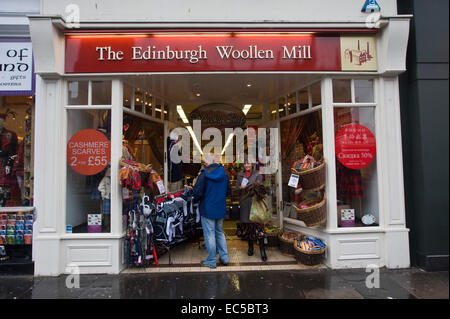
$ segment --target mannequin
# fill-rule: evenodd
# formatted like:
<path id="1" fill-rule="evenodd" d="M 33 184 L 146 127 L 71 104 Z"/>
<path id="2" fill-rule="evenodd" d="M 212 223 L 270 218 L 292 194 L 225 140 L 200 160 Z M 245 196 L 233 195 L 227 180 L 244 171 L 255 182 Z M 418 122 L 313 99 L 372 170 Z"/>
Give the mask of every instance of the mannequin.
<path id="1" fill-rule="evenodd" d="M 9 113 L 8 109 L 5 113 L 0 113 L 0 206 L 5 206 L 6 200 L 10 199 L 11 193 L 10 195 L 11 179 L 11 173 L 12 167 L 14 163 L 14 159 L 17 152 L 17 147 L 18 141 L 16 133 L 15 133 L 4 128 L 4 123 Z"/>
<path id="2" fill-rule="evenodd" d="M 104 225 L 107 230 L 110 228 L 110 204 L 111 182 L 111 171 L 109 166 L 106 170 L 104 177 L 102 179 L 99 184 L 98 189 L 100 191 L 102 199 L 102 214 L 104 218 Z"/>
<path id="3" fill-rule="evenodd" d="M 180 155 L 180 147 L 177 143 L 179 139 L 176 135 L 171 133 L 168 138 L 167 141 L 168 168 L 169 178 L 168 183 L 169 181 L 169 191 L 176 191 L 181 189 L 183 185 L 182 184 L 182 163 L 176 163 L 172 162 L 170 155 L 171 151 L 178 152 Z"/>

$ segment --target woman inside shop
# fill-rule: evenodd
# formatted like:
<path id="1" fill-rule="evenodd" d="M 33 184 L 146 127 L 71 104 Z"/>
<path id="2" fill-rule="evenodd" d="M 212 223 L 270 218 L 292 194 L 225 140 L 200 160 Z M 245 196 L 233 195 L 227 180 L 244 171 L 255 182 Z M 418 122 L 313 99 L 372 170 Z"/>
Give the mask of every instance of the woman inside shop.
<path id="1" fill-rule="evenodd" d="M 258 241 L 260 248 L 261 259 L 266 262 L 267 258 L 264 245 L 265 232 L 264 231 L 264 226 L 250 221 L 250 213 L 252 202 L 252 197 L 247 195 L 246 189 L 253 183 L 262 183 L 262 177 L 258 172 L 252 163 L 249 163 L 247 158 L 244 164 L 244 169 L 238 174 L 236 184 L 236 191 L 238 191 L 240 195 L 240 223 L 238 226 L 237 234 L 239 237 L 248 241 L 248 255 L 252 257 L 254 250 L 253 242 Z"/>

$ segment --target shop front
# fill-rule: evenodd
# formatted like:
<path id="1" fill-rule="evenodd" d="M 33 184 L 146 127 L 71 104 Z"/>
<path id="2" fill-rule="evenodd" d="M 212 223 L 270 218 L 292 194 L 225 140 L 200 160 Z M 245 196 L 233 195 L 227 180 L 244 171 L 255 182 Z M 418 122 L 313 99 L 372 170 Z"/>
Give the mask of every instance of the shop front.
<path id="1" fill-rule="evenodd" d="M 393 268 L 409 267 L 408 230 L 405 223 L 398 83 L 397 75 L 404 71 L 409 18 L 396 16 L 383 19 L 377 28 L 346 23 L 324 24 L 314 28 L 300 24 L 287 28 L 285 24 L 244 24 L 238 27 L 232 24 L 171 27 L 143 23 L 135 27 L 111 28 L 106 22 L 94 28 L 88 22 L 73 30 L 59 17 L 33 16 L 30 20 L 37 72 L 42 79 L 38 84 L 36 124 L 36 162 L 35 204 L 38 215 L 35 243 L 35 275 L 57 275 L 63 273 L 118 273 L 145 259 L 151 260 L 147 268 L 154 268 L 158 252 L 152 242 L 137 255 L 130 244 L 136 211 L 169 195 L 185 191 L 183 185 L 192 183 L 201 165 L 202 154 L 212 137 L 204 135 L 206 126 L 218 128 L 222 149 L 222 161 L 227 169 L 232 186 L 236 188 L 236 174 L 242 162 L 235 157 L 236 139 L 226 133 L 224 129 L 251 128 L 267 133 L 264 143 L 270 160 L 258 162 L 260 171 L 265 170 L 263 181 L 268 190 L 267 201 L 272 217 L 270 224 L 285 233 L 300 234 L 318 239 L 326 245 L 322 263 L 331 268 L 361 268 L 370 265 Z M 168 155 L 173 147 L 175 128 L 185 129 L 190 139 L 189 152 L 185 162 L 177 166 Z M 228 204 L 230 211 L 236 199 L 231 195 Z M 196 232 L 194 215 L 190 231 Z M 249 136 L 245 145 L 250 148 Z"/>

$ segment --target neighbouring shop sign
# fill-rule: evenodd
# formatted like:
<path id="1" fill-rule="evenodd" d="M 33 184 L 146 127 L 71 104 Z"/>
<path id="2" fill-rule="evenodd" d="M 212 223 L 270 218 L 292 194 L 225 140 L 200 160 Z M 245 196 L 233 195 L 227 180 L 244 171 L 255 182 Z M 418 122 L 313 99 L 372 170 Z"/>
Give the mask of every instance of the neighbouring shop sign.
<path id="1" fill-rule="evenodd" d="M 267 33 L 181 34 L 146 34 L 66 35 L 65 66 L 65 73 L 155 72 L 214 71 L 377 71 L 376 44 L 376 34 L 342 35 L 338 33 Z"/>
<path id="2" fill-rule="evenodd" d="M 375 137 L 369 129 L 359 124 L 350 124 L 341 129 L 336 136 L 335 141 L 335 148 L 336 156 L 343 165 L 351 169 L 360 169 L 369 165 L 375 157 L 376 153 L 376 144 Z"/>
<path id="3" fill-rule="evenodd" d="M 67 160 L 70 167 L 76 172 L 82 175 L 93 175 L 99 173 L 106 168 L 110 161 L 111 149 L 110 141 L 108 139 L 104 134 L 94 129 L 86 129 L 78 132 L 71 137 L 67 145 Z"/>
<path id="4" fill-rule="evenodd" d="M 32 54 L 32 46 L 31 42 L 0 42 L 0 94 L 3 92 L 23 92 L 23 94 L 30 94 L 33 89 L 33 77 Z"/>

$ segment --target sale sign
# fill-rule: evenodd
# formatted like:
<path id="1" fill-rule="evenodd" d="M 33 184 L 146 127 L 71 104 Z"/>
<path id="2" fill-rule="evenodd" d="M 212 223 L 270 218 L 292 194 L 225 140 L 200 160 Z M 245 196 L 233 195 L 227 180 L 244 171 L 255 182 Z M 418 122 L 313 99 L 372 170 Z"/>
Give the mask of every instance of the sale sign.
<path id="1" fill-rule="evenodd" d="M 375 137 L 369 129 L 359 124 L 350 124 L 341 129 L 336 136 L 335 141 L 335 152 L 339 162 L 348 168 L 353 169 L 360 169 L 369 165 L 375 157 L 376 153 L 376 144 Z"/>
<path id="2" fill-rule="evenodd" d="M 71 137 L 67 145 L 67 157 L 69 166 L 76 172 L 82 175 L 94 175 L 104 170 L 110 161 L 111 151 L 111 147 L 110 142 L 104 134 L 94 129 L 85 129 L 78 132 Z"/>

